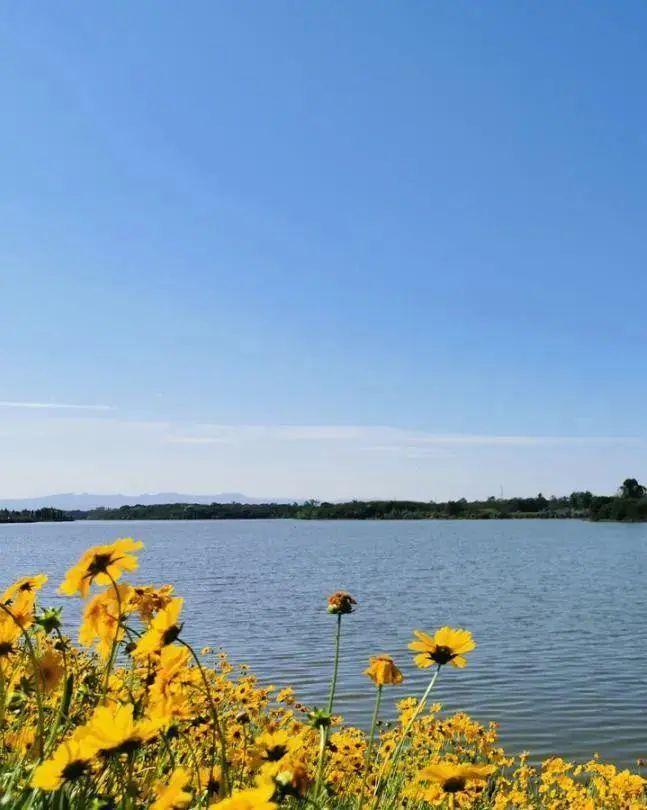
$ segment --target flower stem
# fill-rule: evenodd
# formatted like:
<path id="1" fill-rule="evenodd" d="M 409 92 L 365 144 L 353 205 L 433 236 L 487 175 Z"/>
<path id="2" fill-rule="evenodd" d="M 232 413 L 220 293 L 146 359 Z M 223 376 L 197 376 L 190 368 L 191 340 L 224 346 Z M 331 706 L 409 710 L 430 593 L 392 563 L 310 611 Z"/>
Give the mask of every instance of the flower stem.
<path id="1" fill-rule="evenodd" d="M 44 754 L 45 736 L 45 729 L 42 687 L 44 687 L 43 675 L 38 663 L 33 644 L 28 632 L 16 618 L 11 610 L 1 603 L 0 608 L 10 617 L 20 630 L 25 642 L 34 673 L 35 689 L 38 719 L 38 747 L 39 761 L 43 759 Z"/>
<path id="2" fill-rule="evenodd" d="M 341 622 L 342 614 L 338 613 L 336 617 L 335 649 L 333 669 L 327 711 L 329 718 L 331 716 L 334 703 L 338 676 L 340 653 L 341 627 Z M 318 760 L 317 773 L 314 794 L 315 801 L 318 798 L 322 783 L 325 760 L 325 753 L 330 731 L 330 724 L 320 727 L 320 742 Z"/>
<path id="3" fill-rule="evenodd" d="M 328 735 L 328 727 L 320 726 L 319 730 L 320 736 L 317 771 L 314 792 L 314 801 L 317 802 L 321 787 L 322 782 L 325 758 L 325 752 Z"/>
<path id="4" fill-rule="evenodd" d="M 441 666 L 438 665 L 426 689 L 415 710 L 404 728 L 401 738 L 395 750 L 390 764 L 387 770 L 386 775 L 387 781 L 398 762 L 407 736 L 413 724 L 424 708 L 438 676 Z M 375 788 L 375 801 L 373 806 L 373 810 L 378 806 L 380 797 L 385 783 L 381 776 Z"/>
<path id="5" fill-rule="evenodd" d="M 200 672 L 205 689 L 213 724 L 212 758 L 211 765 L 212 770 L 215 763 L 216 734 L 220 742 L 221 750 L 221 759 L 223 783 L 223 790 L 226 796 L 229 792 L 229 779 L 226 746 L 226 740 L 219 719 L 218 714 L 209 683 L 199 658 L 190 644 L 180 638 L 178 640 L 191 654 Z"/>
<path id="6" fill-rule="evenodd" d="M 340 653 L 341 623 L 342 614 L 340 612 L 337 616 L 337 620 L 335 640 L 335 651 L 333 672 L 327 711 L 331 715 L 333 707 L 336 689 L 338 673 Z"/>
<path id="7" fill-rule="evenodd" d="M 106 570 L 106 574 L 109 578 L 116 595 L 117 603 L 117 616 L 116 627 L 109 658 L 106 669 L 102 693 L 101 702 L 105 699 L 107 692 L 110 678 L 116 655 L 121 627 L 122 615 L 122 604 L 120 592 L 115 580 L 110 573 Z"/>
<path id="8" fill-rule="evenodd" d="M 365 760 L 364 772 L 360 792 L 358 804 L 358 810 L 362 809 L 364 798 L 364 792 L 369 768 L 370 768 L 376 728 L 382 694 L 382 685 L 378 685 L 376 699 L 369 735 L 369 740 Z"/>

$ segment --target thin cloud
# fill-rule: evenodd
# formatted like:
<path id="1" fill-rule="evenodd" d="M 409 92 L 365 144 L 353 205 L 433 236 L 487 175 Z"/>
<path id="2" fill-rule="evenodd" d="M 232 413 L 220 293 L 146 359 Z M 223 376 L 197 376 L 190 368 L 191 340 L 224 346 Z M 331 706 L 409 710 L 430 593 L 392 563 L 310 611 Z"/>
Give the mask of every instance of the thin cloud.
<path id="1" fill-rule="evenodd" d="M 228 444 L 232 442 L 229 439 L 216 437 L 202 436 L 172 436 L 167 438 L 167 442 L 171 444 L 192 445 Z"/>
<path id="2" fill-rule="evenodd" d="M 194 426 L 195 433 L 176 433 L 166 438 L 169 443 L 191 445 L 202 445 L 226 443 L 268 441 L 281 442 L 322 442 L 365 443 L 367 449 L 376 450 L 411 449 L 417 447 L 421 449 L 446 446 L 478 446 L 523 447 L 561 445 L 588 445 L 639 444 L 645 440 L 637 437 L 583 436 L 501 435 L 473 434 L 440 434 L 409 430 L 387 426 L 327 425 L 204 425 Z M 185 430 L 192 430 L 186 425 Z"/>
<path id="3" fill-rule="evenodd" d="M 25 409 L 45 410 L 49 409 L 68 410 L 103 411 L 110 411 L 115 410 L 113 406 L 98 404 L 94 405 L 66 403 L 42 402 L 8 401 L 0 401 L 0 407 L 8 408 Z"/>

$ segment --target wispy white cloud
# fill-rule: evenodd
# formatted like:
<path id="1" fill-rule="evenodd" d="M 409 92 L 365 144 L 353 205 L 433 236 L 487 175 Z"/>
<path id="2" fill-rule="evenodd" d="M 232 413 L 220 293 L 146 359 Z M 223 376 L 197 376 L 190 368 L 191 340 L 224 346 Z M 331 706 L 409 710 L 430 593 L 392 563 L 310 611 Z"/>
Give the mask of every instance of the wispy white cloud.
<path id="1" fill-rule="evenodd" d="M 166 441 L 171 444 L 188 445 L 201 445 L 224 444 L 232 443 L 228 439 L 209 436 L 171 436 L 166 438 Z"/>
<path id="2" fill-rule="evenodd" d="M 171 444 L 202 445 L 259 441 L 284 442 L 337 442 L 357 444 L 366 444 L 365 449 L 376 450 L 403 448 L 445 446 L 475 446 L 524 447 L 558 445 L 603 445 L 623 443 L 636 444 L 645 441 L 638 437 L 501 435 L 473 434 L 443 434 L 403 429 L 387 426 L 323 425 L 204 425 L 197 426 L 180 426 L 167 439 Z"/>
<path id="3" fill-rule="evenodd" d="M 113 406 L 98 404 L 94 405 L 66 403 L 42 402 L 8 401 L 0 401 L 0 407 L 8 408 L 46 410 L 48 409 L 67 410 L 98 411 L 110 411 L 115 410 Z"/>
<path id="4" fill-rule="evenodd" d="M 504 485 L 506 493 L 562 493 L 580 489 L 609 493 L 632 471 L 644 469 L 647 459 L 647 437 L 502 435 L 442 433 L 389 426 L 333 425 L 241 425 L 122 417 L 118 414 L 80 410 L 50 411 L 43 409 L 24 411 L 5 411 L 0 419 L 0 496 L 15 497 L 57 491 L 134 492 L 215 492 L 278 493 L 285 497 L 335 499 L 381 497 L 433 499 L 488 496 Z"/>

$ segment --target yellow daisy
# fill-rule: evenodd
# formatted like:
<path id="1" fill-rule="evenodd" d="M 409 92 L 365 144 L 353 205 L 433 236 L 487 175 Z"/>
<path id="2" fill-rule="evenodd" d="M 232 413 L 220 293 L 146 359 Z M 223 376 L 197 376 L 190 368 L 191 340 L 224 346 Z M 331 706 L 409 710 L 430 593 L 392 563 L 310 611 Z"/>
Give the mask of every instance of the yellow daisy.
<path id="1" fill-rule="evenodd" d="M 45 652 L 41 657 L 37 659 L 37 664 L 41 682 L 46 692 L 50 692 L 57 686 L 64 674 L 65 670 L 62 661 L 61 655 L 57 652 L 50 649 Z"/>
<path id="2" fill-rule="evenodd" d="M 84 609 L 83 618 L 79 631 L 79 642 L 86 647 L 91 647 L 95 642 L 99 654 L 105 659 L 109 657 L 115 638 L 118 643 L 123 637 L 125 631 L 119 625 L 120 616 L 119 612 L 121 607 L 122 615 L 130 597 L 131 589 L 129 585 L 118 585 L 116 590 L 111 588 L 97 594 L 88 601 Z"/>
<path id="3" fill-rule="evenodd" d="M 38 575 L 23 577 L 19 579 L 7 588 L 0 599 L 0 601 L 5 602 L 12 600 L 20 593 L 32 593 L 41 589 L 44 584 L 48 581 L 47 575 L 39 574 Z"/>
<path id="4" fill-rule="evenodd" d="M 234 791 L 230 797 L 223 800 L 210 804 L 210 808 L 218 808 L 218 810 L 275 810 L 279 806 L 271 800 L 275 792 L 275 787 L 273 781 L 263 779 L 259 786 L 250 789 Z"/>
<path id="5" fill-rule="evenodd" d="M 497 768 L 492 765 L 485 765 L 461 764 L 441 761 L 428 766 L 418 773 L 417 781 L 429 781 L 438 785 L 444 794 L 455 794 L 466 790 L 470 782 L 484 782 Z"/>
<path id="6" fill-rule="evenodd" d="M 184 599 L 177 597 L 173 597 L 165 608 L 160 611 L 152 620 L 147 630 L 141 637 L 133 654 L 138 657 L 159 653 L 164 647 L 174 642 L 180 634 L 182 625 L 178 622 Z"/>
<path id="7" fill-rule="evenodd" d="M 143 546 L 142 542 L 129 538 L 121 538 L 110 544 L 97 546 L 88 550 L 83 554 L 78 563 L 68 570 L 65 579 L 59 588 L 60 592 L 66 595 L 73 595 L 78 592 L 83 598 L 87 597 L 91 585 L 94 580 L 98 585 L 106 586 L 111 585 L 113 581 L 119 579 L 124 571 L 134 571 L 138 566 L 138 562 L 133 552 L 140 550 Z"/>
<path id="8" fill-rule="evenodd" d="M 35 769 L 31 783 L 32 787 L 47 791 L 55 791 L 65 783 L 75 781 L 89 773 L 96 749 L 84 739 L 83 735 L 77 732 L 69 739 L 58 746 L 52 757 L 44 762 Z"/>
<path id="9" fill-rule="evenodd" d="M 134 751 L 157 734 L 163 725 L 163 721 L 146 719 L 134 720 L 133 715 L 133 708 L 131 704 L 123 705 L 118 704 L 110 706 L 100 706 L 96 708 L 93 715 L 85 727 L 87 737 L 102 755 L 129 753 Z"/>
<path id="10" fill-rule="evenodd" d="M 413 632 L 417 640 L 412 641 L 409 645 L 410 650 L 420 653 L 413 658 L 418 667 L 426 668 L 435 664 L 441 666 L 449 663 L 455 667 L 462 668 L 466 666 L 467 660 L 464 656 L 476 647 L 475 643 L 470 632 L 466 630 L 447 627 L 442 627 L 432 636 L 425 632 L 417 630 Z"/>
<path id="11" fill-rule="evenodd" d="M 190 779 L 190 773 L 181 767 L 177 767 L 173 772 L 168 781 L 161 781 L 157 782 L 154 788 L 156 800 L 151 806 L 151 810 L 173 810 L 186 807 L 192 801 L 192 794 L 184 789 L 189 783 Z"/>

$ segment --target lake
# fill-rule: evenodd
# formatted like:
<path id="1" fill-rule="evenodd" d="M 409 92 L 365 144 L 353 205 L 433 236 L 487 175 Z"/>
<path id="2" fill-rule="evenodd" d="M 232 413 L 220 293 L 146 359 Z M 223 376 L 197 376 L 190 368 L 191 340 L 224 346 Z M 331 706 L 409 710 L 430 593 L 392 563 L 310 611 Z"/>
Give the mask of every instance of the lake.
<path id="1" fill-rule="evenodd" d="M 140 568 L 131 581 L 174 584 L 185 600 L 186 637 L 197 645 L 223 646 L 235 662 L 247 662 L 264 681 L 279 686 L 294 684 L 302 701 L 323 704 L 330 674 L 335 619 L 325 613 L 326 595 L 340 588 L 350 591 L 359 601 L 357 612 L 343 620 L 343 658 L 340 670 L 339 709 L 349 721 L 366 725 L 374 697 L 373 687 L 362 673 L 370 654 L 390 652 L 405 674 L 405 685 L 386 689 L 385 705 L 424 688 L 427 676 L 413 666 L 407 646 L 414 628 L 432 630 L 444 624 L 470 628 L 478 644 L 465 670 L 443 669 L 433 698 L 451 710 L 464 709 L 479 720 L 500 722 L 501 741 L 512 751 L 529 750 L 534 758 L 556 753 L 582 760 L 595 752 L 624 766 L 647 754 L 647 524 L 597 524 L 575 521 L 462 521 L 314 522 L 278 521 L 113 522 L 0 525 L 0 548 L 3 585 L 19 575 L 44 571 L 51 576 L 42 602 L 65 604 L 68 624 L 78 622 L 80 600 L 58 597 L 54 592 L 65 570 L 88 546 L 130 535 L 145 542 Z"/>

